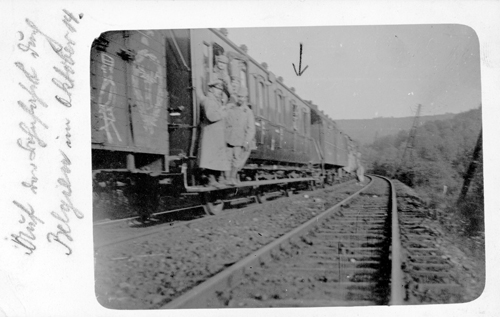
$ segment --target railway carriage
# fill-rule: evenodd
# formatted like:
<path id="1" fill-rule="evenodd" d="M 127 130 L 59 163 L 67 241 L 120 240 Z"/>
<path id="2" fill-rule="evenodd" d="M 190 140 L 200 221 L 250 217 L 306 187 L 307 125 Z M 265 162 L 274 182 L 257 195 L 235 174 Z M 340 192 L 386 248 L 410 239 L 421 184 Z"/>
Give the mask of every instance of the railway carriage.
<path id="1" fill-rule="evenodd" d="M 257 149 L 252 152 L 246 165 L 240 173 L 242 187 L 289 187 L 293 185 L 331 183 L 342 176 L 342 169 L 349 165 L 352 149 L 350 139 L 336 128 L 335 123 L 311 102 L 302 100 L 282 79 L 271 72 L 265 63 L 260 64 L 249 56 L 245 46 L 239 47 L 228 39 L 225 30 L 203 29 L 178 29 L 172 30 L 111 31 L 104 33 L 94 41 L 91 51 L 91 91 L 93 190 L 98 198 L 101 192 L 122 188 L 129 200 L 142 208 L 154 208 L 160 195 L 177 195 L 188 192 L 201 193 L 208 205 L 215 199 L 210 193 L 221 190 L 201 185 L 197 163 L 200 129 L 200 101 L 195 93 L 197 88 L 206 92 L 216 64 L 217 56 L 223 55 L 228 58 L 228 74 L 232 82 L 247 87 L 256 125 L 255 141 Z"/>
<path id="2" fill-rule="evenodd" d="M 313 107 L 311 123 L 311 133 L 317 144 L 322 160 L 325 182 L 328 184 L 333 184 L 337 179 L 342 179 L 343 175 L 344 167 L 348 165 L 349 159 L 348 136 L 338 129 L 335 122 L 321 111 L 313 103 Z"/>

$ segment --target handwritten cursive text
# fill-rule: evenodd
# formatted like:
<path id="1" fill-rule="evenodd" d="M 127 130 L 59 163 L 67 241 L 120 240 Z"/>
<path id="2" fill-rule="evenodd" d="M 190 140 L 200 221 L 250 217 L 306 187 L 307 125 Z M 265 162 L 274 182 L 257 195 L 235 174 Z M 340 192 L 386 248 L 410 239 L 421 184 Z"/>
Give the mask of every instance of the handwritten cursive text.
<path id="1" fill-rule="evenodd" d="M 60 17 L 59 33 L 47 30 L 45 21 L 36 21 L 27 17 L 21 22 L 25 29 L 16 32 L 18 42 L 15 50 L 18 55 L 12 62 L 20 79 L 18 83 L 20 94 L 16 104 L 28 118 L 18 122 L 21 133 L 13 138 L 22 152 L 30 159 L 21 171 L 27 174 L 19 177 L 23 198 L 31 203 L 19 203 L 20 199 L 11 199 L 20 212 L 19 222 L 21 226 L 7 234 L 6 240 L 11 240 L 15 248 L 26 250 L 26 254 L 31 255 L 40 246 L 35 241 L 38 236 L 45 236 L 49 243 L 63 246 L 67 255 L 73 254 L 71 243 L 74 238 L 74 228 L 70 228 L 70 220 L 73 216 L 81 220 L 85 215 L 75 206 L 71 174 L 72 164 L 69 153 L 72 149 L 71 110 L 58 111 L 51 108 L 55 105 L 63 105 L 62 109 L 71 109 L 75 98 L 76 66 L 77 29 L 83 14 L 75 15 L 64 8 Z M 56 134 L 53 128 L 63 126 L 65 137 L 63 144 L 52 143 L 51 135 Z M 53 167 L 52 157 L 60 156 L 60 174 L 54 176 L 45 170 Z M 54 201 L 45 195 L 46 189 L 56 188 Z M 44 223 L 49 212 L 52 223 Z M 55 201 L 55 206 L 45 207 L 46 203 Z M 36 205 L 42 203 L 44 211 Z M 36 199 L 30 201 L 28 195 Z"/>
<path id="2" fill-rule="evenodd" d="M 37 194 L 37 189 L 39 189 L 35 185 L 38 181 L 38 179 L 35 174 L 36 169 L 37 171 L 37 167 L 35 164 L 31 163 L 32 169 L 31 176 L 31 180 L 28 182 L 23 181 L 22 184 L 25 188 L 26 187 L 30 188 L 33 193 L 36 194 Z"/>
<path id="3" fill-rule="evenodd" d="M 72 194 L 72 190 L 69 175 L 71 171 L 69 167 L 71 165 L 71 161 L 64 152 L 60 150 L 62 157 L 61 163 L 62 163 L 61 171 L 63 172 L 63 176 L 57 179 L 58 183 L 63 187 L 62 193 L 65 199 L 61 200 L 60 209 L 61 213 L 51 212 L 51 215 L 62 223 L 57 226 L 58 230 L 56 233 L 50 232 L 47 236 L 48 242 L 56 241 L 68 249 L 67 256 L 72 253 L 71 248 L 64 242 L 60 240 L 61 236 L 66 237 L 67 240 L 74 241 L 70 234 L 71 233 L 71 229 L 69 225 L 70 220 L 67 214 L 71 212 L 79 219 L 84 217 L 83 213 L 74 206 L 71 198 Z"/>
<path id="4" fill-rule="evenodd" d="M 66 144 L 70 149 L 71 147 L 71 136 L 70 132 L 71 128 L 70 122 L 71 123 L 69 119 L 66 119 Z"/>
<path id="5" fill-rule="evenodd" d="M 19 231 L 19 234 L 11 234 L 12 241 L 28 250 L 25 254 L 31 255 L 36 248 L 34 241 L 36 237 L 34 233 L 36 227 L 39 223 L 44 224 L 44 222 L 35 215 L 35 211 L 29 203 L 27 208 L 15 200 L 13 203 L 23 211 L 28 216 L 31 221 L 28 222 L 28 226 L 26 228 L 26 232 L 22 231 Z M 25 216 L 21 214 L 21 220 L 19 220 L 19 223 L 24 224 L 26 220 Z"/>

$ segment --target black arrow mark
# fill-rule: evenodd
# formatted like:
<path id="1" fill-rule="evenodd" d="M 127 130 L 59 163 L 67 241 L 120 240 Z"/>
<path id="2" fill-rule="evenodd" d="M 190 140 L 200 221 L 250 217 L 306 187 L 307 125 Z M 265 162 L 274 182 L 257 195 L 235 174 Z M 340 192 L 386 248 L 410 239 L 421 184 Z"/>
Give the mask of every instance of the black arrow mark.
<path id="1" fill-rule="evenodd" d="M 305 70 L 301 70 L 301 66 L 302 52 L 302 43 L 300 43 L 300 54 L 299 67 L 299 71 L 297 72 L 295 64 L 292 63 L 294 70 L 297 76 L 301 76 L 305 71 L 308 67 L 307 65 L 304 69 Z"/>

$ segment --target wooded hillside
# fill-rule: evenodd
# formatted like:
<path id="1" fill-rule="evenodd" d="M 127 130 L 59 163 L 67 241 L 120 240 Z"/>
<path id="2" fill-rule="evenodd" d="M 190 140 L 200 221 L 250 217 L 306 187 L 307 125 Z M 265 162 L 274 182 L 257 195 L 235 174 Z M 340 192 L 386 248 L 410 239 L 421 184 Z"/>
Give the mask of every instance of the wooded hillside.
<path id="1" fill-rule="evenodd" d="M 409 131 L 414 121 L 414 117 L 391 118 L 379 117 L 380 118 L 369 119 L 335 120 L 338 127 L 352 138 L 361 144 L 371 144 L 376 138 L 396 134 L 401 131 Z M 419 120 L 420 124 L 423 124 L 429 121 L 452 119 L 456 115 L 448 113 L 448 114 L 429 116 L 421 116 Z"/>
<path id="2" fill-rule="evenodd" d="M 428 121 L 417 128 L 413 146 L 407 147 L 409 131 L 402 131 L 398 133 L 378 138 L 371 144 L 363 148 L 364 163 L 368 171 L 376 174 L 385 175 L 396 178 L 414 188 L 427 199 L 432 207 L 445 206 L 454 206 L 462 189 L 466 173 L 471 163 L 473 153 L 475 148 L 482 128 L 481 108 L 455 115 L 453 118 L 445 120 Z M 483 186 L 482 150 L 477 161 L 477 166 L 465 202 L 461 204 L 462 212 L 468 215 L 467 220 L 472 229 L 476 230 L 482 223 L 484 201 Z M 403 161 L 403 154 L 406 148 L 406 155 Z"/>

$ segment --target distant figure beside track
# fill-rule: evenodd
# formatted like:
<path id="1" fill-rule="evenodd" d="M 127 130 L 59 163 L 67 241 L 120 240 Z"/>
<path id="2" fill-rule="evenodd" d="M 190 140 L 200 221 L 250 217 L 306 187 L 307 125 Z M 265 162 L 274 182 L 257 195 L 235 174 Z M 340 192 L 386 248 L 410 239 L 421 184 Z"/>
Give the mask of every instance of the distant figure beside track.
<path id="1" fill-rule="evenodd" d="M 231 171 L 225 175 L 229 185 L 234 185 L 239 181 L 237 177 L 237 172 L 243 168 L 250 154 L 251 150 L 256 148 L 254 139 L 255 133 L 255 120 L 252 110 L 249 108 L 247 100 L 248 96 L 248 91 L 246 87 L 241 87 L 238 91 L 236 103 L 232 103 L 228 104 L 228 114 L 226 118 L 226 125 L 225 138 L 227 145 L 227 155 L 231 165 Z"/>
<path id="2" fill-rule="evenodd" d="M 357 165 L 356 172 L 356 177 L 358 181 L 358 182 L 361 186 L 364 182 L 364 168 L 361 164 L 361 154 L 362 153 L 358 152 L 356 154 L 356 161 Z"/>
<path id="3" fill-rule="evenodd" d="M 225 129 L 225 119 L 227 116 L 227 107 L 222 105 L 223 91 L 223 84 L 221 80 L 217 79 L 212 81 L 208 84 L 209 92 L 206 97 L 199 93 L 199 97 L 202 101 L 202 117 L 201 124 L 202 128 L 200 145 L 199 162 L 199 167 L 206 170 L 210 186 L 221 187 L 221 184 L 216 180 L 221 176 L 221 172 L 230 172 L 230 163 L 226 154 Z"/>

